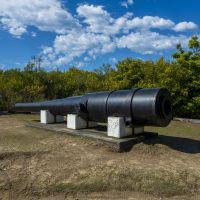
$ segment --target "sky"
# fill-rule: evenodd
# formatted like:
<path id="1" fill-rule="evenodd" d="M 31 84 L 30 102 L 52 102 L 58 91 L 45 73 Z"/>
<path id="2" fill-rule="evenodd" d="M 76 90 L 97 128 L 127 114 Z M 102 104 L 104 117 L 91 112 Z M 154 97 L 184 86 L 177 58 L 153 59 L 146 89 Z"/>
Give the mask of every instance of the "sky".
<path id="1" fill-rule="evenodd" d="M 75 66 L 81 69 L 90 70 L 97 68 L 103 64 L 108 63 L 114 66 L 116 62 L 130 56 L 135 59 L 151 60 L 155 60 L 162 56 L 168 60 L 172 59 L 171 54 L 175 51 L 176 43 L 180 43 L 186 48 L 188 40 L 194 35 L 200 36 L 200 0 L 194 0 L 111 0 L 84 0 L 86 1 L 75 0 L 0 0 L 0 69 L 23 68 L 30 60 L 33 56 L 42 57 L 42 67 L 48 70 L 56 70 L 54 69 L 66 70 L 70 67 Z"/>

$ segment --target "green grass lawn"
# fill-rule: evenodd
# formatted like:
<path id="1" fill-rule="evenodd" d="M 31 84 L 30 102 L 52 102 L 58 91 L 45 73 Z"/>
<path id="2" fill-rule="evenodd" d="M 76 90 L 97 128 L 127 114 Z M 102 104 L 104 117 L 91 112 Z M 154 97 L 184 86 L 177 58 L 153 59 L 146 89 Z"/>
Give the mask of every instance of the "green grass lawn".
<path id="1" fill-rule="evenodd" d="M 183 137 L 191 138 L 196 139 L 200 139 L 200 124 L 193 124 L 189 122 L 172 121 L 169 125 L 169 126 L 162 128 L 164 127 L 146 127 L 146 130 L 149 131 L 154 131 L 164 135 L 174 136 Z"/>

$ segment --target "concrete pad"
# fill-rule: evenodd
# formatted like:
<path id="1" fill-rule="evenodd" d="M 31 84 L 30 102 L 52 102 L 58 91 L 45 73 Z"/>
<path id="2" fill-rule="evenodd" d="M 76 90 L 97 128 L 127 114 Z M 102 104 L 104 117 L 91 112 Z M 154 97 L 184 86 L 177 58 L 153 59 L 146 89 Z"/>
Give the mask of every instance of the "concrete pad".
<path id="1" fill-rule="evenodd" d="M 55 122 L 55 118 L 53 114 L 52 114 L 47 110 L 41 110 L 40 113 L 40 121 L 42 124 L 46 124 L 53 123 Z"/>
<path id="2" fill-rule="evenodd" d="M 130 136 L 125 138 L 120 138 L 108 137 L 107 134 L 107 127 L 105 126 L 100 125 L 95 128 L 90 128 L 79 130 L 75 130 L 66 128 L 66 124 L 65 123 L 49 124 L 45 125 L 35 121 L 31 122 L 26 125 L 29 127 L 37 128 L 50 131 L 68 135 L 81 137 L 84 138 L 90 139 L 99 144 L 108 146 L 110 148 L 115 151 L 119 152 L 130 151 L 134 145 L 143 141 L 146 139 L 150 139 L 151 138 L 156 137 L 159 135 L 157 133 L 147 132 L 141 133 L 143 134 L 138 134 L 137 136 L 133 135 Z"/>

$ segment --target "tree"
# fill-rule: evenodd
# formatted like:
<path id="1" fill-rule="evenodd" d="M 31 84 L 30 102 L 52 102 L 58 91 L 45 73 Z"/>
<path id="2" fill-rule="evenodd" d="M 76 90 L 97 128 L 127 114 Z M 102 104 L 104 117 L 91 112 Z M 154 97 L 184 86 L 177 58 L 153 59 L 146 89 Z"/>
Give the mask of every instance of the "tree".
<path id="1" fill-rule="evenodd" d="M 27 64 L 24 69 L 26 71 L 30 71 L 28 72 L 34 71 L 38 71 L 42 70 L 41 67 L 41 65 L 43 61 L 43 59 L 41 55 L 37 56 L 33 56 Z"/>
<path id="2" fill-rule="evenodd" d="M 188 45 L 189 50 L 188 51 L 184 51 L 181 45 L 177 45 L 177 50 L 178 51 L 173 54 L 173 58 L 175 58 L 179 68 L 180 68 L 179 73 L 176 77 L 179 81 L 180 86 L 179 91 L 180 91 L 179 96 L 179 98 L 177 95 L 177 98 L 181 99 L 177 105 L 176 106 L 177 114 L 180 115 L 188 117 L 200 117 L 199 111 L 200 107 L 200 53 L 200 43 L 197 36 L 194 36 L 189 40 Z"/>
<path id="3" fill-rule="evenodd" d="M 118 62 L 116 66 L 116 72 L 114 80 L 116 81 L 118 85 L 118 89 L 126 89 L 136 87 L 138 87 L 139 82 L 144 78 L 144 73 L 143 64 L 141 60 L 135 60 L 131 58 L 127 58 L 123 60 Z"/>

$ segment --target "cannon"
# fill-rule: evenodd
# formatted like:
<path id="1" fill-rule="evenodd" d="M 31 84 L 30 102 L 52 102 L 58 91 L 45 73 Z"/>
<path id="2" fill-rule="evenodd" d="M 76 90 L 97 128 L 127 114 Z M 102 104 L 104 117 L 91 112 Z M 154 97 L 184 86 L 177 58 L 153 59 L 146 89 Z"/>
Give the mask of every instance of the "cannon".
<path id="1" fill-rule="evenodd" d="M 109 91 L 90 93 L 80 96 L 75 96 L 62 99 L 53 100 L 41 102 L 31 103 L 19 103 L 15 104 L 15 111 L 20 112 L 38 112 L 41 110 L 47 110 L 54 115 L 59 115 L 76 114 L 85 120 L 89 121 L 100 122 L 107 122 L 108 117 L 112 116 L 115 117 L 121 117 L 125 118 L 126 123 L 128 123 L 132 126 L 156 126 L 163 127 L 167 126 L 170 122 L 172 118 L 172 114 L 171 97 L 170 92 L 165 88 L 134 88 L 129 90 L 121 90 Z"/>

